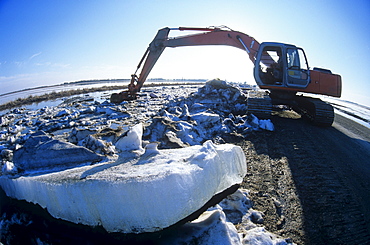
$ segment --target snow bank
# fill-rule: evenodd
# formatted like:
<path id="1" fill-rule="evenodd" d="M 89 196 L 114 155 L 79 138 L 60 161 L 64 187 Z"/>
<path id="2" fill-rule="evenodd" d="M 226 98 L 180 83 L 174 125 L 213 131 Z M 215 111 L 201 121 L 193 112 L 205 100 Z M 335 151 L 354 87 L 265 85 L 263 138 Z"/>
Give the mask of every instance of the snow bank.
<path id="1" fill-rule="evenodd" d="M 0 176 L 0 185 L 8 196 L 38 204 L 47 209 L 52 216 L 73 222 L 94 226 L 100 225 L 110 232 L 136 233 L 157 231 L 169 226 L 188 216 L 200 208 L 216 194 L 237 183 L 241 183 L 246 173 L 246 162 L 244 154 L 241 148 L 230 144 L 214 145 L 210 140 L 201 145 L 178 149 L 153 151 L 157 154 L 144 154 L 135 158 L 127 158 L 123 153 L 117 161 L 76 168 L 53 173 L 16 177 Z M 152 146 L 149 151 L 153 153 Z"/>

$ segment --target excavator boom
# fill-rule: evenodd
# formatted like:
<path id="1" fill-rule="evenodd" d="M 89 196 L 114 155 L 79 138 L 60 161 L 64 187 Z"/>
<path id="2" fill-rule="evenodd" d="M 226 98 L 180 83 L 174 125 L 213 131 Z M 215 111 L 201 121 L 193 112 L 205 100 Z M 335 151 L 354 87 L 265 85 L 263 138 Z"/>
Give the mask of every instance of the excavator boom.
<path id="1" fill-rule="evenodd" d="M 155 37 L 147 49 L 139 63 L 135 72 L 132 76 L 131 81 L 128 87 L 128 91 L 123 92 L 119 94 L 112 94 L 111 101 L 115 103 L 119 103 L 125 100 L 135 99 L 137 92 L 139 92 L 149 74 L 166 47 L 198 46 L 205 45 L 224 45 L 236 47 L 247 52 L 250 60 L 254 63 L 257 52 L 260 44 L 252 37 L 246 34 L 229 29 L 213 27 L 205 28 L 195 28 L 187 27 L 171 28 L 165 27 L 167 28 L 160 29 Z M 189 31 L 202 32 L 178 37 L 168 37 L 171 30 Z M 143 64 L 140 75 L 136 75 L 142 64 Z"/>

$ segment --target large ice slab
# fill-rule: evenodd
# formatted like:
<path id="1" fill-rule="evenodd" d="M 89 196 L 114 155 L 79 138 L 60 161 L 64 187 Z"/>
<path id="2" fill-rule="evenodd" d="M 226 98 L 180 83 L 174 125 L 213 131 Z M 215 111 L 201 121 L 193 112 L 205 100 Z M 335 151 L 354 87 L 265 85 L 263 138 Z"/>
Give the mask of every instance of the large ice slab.
<path id="1" fill-rule="evenodd" d="M 155 151 L 150 150 L 140 156 L 122 155 L 117 161 L 76 168 L 52 173 L 24 176 L 14 178 L 5 175 L 0 177 L 0 185 L 8 196 L 38 204 L 47 209 L 52 216 L 73 222 L 94 226 L 100 225 L 110 232 L 136 233 L 157 231 L 176 223 L 188 216 L 200 208 L 216 194 L 225 190 L 231 186 L 242 182 L 247 170 L 245 156 L 241 148 L 232 144 L 215 145 L 210 140 L 201 145 L 184 148 Z"/>

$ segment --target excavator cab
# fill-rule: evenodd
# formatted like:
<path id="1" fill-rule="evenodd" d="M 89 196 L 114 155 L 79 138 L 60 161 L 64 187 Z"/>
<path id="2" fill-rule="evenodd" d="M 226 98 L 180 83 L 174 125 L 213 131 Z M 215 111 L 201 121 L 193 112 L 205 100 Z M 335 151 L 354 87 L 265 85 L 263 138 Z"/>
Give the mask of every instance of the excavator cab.
<path id="1" fill-rule="evenodd" d="M 254 72 L 254 76 L 257 83 L 261 88 L 306 88 L 310 81 L 310 73 L 307 60 L 303 49 L 297 47 L 293 45 L 280 43 L 266 42 L 261 44 L 257 53 L 255 63 Z"/>

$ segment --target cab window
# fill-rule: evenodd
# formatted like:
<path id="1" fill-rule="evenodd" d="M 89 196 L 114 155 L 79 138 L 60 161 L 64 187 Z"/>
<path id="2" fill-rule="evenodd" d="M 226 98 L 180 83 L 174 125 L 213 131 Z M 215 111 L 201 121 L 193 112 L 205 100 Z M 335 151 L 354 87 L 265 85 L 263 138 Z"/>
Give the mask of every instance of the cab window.
<path id="1" fill-rule="evenodd" d="M 286 54 L 287 63 L 288 77 L 287 84 L 290 85 L 300 87 L 308 86 L 307 85 L 309 81 L 308 69 L 308 65 L 303 50 L 299 48 L 288 48 Z"/>
<path id="2" fill-rule="evenodd" d="M 259 65 L 259 76 L 263 83 L 266 84 L 277 85 L 281 85 L 283 81 L 283 60 L 282 51 L 280 47 L 271 47 L 267 46 L 263 49 Z"/>
<path id="3" fill-rule="evenodd" d="M 306 62 L 304 53 L 303 52 L 301 49 L 294 49 L 291 48 L 287 49 L 287 59 L 288 69 L 293 69 L 302 70 L 300 69 L 308 70 L 307 62 Z"/>

